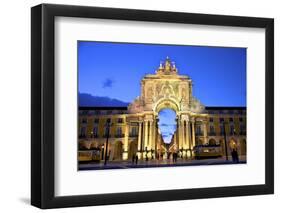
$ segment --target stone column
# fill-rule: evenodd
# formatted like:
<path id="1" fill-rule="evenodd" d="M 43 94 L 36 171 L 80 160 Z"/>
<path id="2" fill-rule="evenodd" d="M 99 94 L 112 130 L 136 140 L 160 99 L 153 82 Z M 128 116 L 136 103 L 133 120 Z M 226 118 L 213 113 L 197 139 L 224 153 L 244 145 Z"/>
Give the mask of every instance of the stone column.
<path id="1" fill-rule="evenodd" d="M 148 145 L 149 155 L 148 155 L 150 159 L 152 156 L 152 151 L 151 153 L 152 145 L 153 131 L 152 132 L 153 128 L 153 121 L 149 121 L 149 136 Z"/>
<path id="2" fill-rule="evenodd" d="M 182 119 L 180 122 L 180 144 L 179 148 L 181 151 L 183 149 L 185 140 L 184 133 L 184 122 Z M 183 157 L 184 152 L 182 151 L 181 154 Z"/>
<path id="3" fill-rule="evenodd" d="M 183 157 L 186 157 L 186 125 L 185 127 L 186 123 L 186 121 L 185 119 L 182 123 L 182 133 L 183 137 L 182 148 L 183 149 L 182 154 Z"/>
<path id="4" fill-rule="evenodd" d="M 177 143 L 178 147 L 178 152 L 181 147 L 181 136 L 182 138 L 181 131 L 181 122 L 179 118 L 178 121 L 178 145 Z"/>
<path id="5" fill-rule="evenodd" d="M 155 119 L 152 123 L 152 139 L 151 148 L 153 152 L 152 155 L 155 160 L 155 145 L 156 131 L 156 121 Z"/>
<path id="6" fill-rule="evenodd" d="M 144 121 L 144 148 L 143 152 L 147 153 L 145 152 L 147 147 L 148 150 L 148 121 Z"/>
<path id="7" fill-rule="evenodd" d="M 192 122 L 192 149 L 195 145 L 195 120 L 190 121 Z"/>
<path id="8" fill-rule="evenodd" d="M 207 121 L 203 121 L 204 131 L 204 143 L 205 145 L 208 141 L 207 140 Z"/>
<path id="9" fill-rule="evenodd" d="M 189 122 L 187 119 L 186 124 L 185 131 L 186 135 L 185 139 L 186 137 L 186 142 L 185 149 L 189 149 L 190 148 L 190 144 L 189 137 L 190 139 L 189 132 Z"/>
<path id="10" fill-rule="evenodd" d="M 186 156 L 189 157 L 190 155 L 190 142 L 189 138 L 190 140 L 189 129 L 189 122 L 187 119 L 186 123 L 185 132 L 186 138 L 185 136 L 186 142 L 185 146 L 186 152 Z"/>
<path id="11" fill-rule="evenodd" d="M 142 134 L 142 122 L 139 122 L 139 126 L 138 129 L 139 127 L 138 132 L 138 157 L 140 160 L 141 156 L 141 148 Z"/>
<path id="12" fill-rule="evenodd" d="M 128 146 L 129 130 L 129 124 L 127 123 L 125 123 L 125 131 L 124 138 L 125 138 L 124 142 L 123 153 L 122 158 L 123 160 L 127 160 L 128 158 Z"/>
<path id="13" fill-rule="evenodd" d="M 177 133 L 177 138 L 176 147 L 177 151 L 176 149 L 177 153 L 179 149 L 179 144 L 180 130 L 180 124 L 179 120 L 181 119 L 177 118 L 177 131 L 176 129 Z"/>
<path id="14" fill-rule="evenodd" d="M 154 134 L 155 132 L 154 141 L 154 147 L 155 153 L 154 151 L 155 154 L 154 156 L 156 159 L 158 151 L 157 150 L 158 136 L 158 128 L 157 124 L 158 126 L 157 121 L 158 121 L 156 118 L 155 123 L 155 129 Z"/>

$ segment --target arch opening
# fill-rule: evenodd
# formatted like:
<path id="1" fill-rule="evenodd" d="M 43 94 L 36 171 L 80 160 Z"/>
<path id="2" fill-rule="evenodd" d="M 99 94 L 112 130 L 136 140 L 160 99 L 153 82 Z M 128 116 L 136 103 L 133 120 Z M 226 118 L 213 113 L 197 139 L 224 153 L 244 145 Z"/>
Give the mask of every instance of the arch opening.
<path id="1" fill-rule="evenodd" d="M 158 113 L 162 110 L 165 109 L 171 109 L 175 111 L 176 112 L 180 111 L 179 103 L 173 99 L 172 98 L 166 99 L 162 98 L 164 99 L 161 99 L 155 104 L 154 111 Z"/>
<path id="2" fill-rule="evenodd" d="M 159 121 L 158 122 L 159 129 L 162 136 L 163 140 L 165 144 L 169 144 L 172 142 L 174 134 L 175 134 L 177 126 L 176 119 L 176 113 L 173 109 L 169 108 L 164 108 L 160 110 L 158 114 Z"/>

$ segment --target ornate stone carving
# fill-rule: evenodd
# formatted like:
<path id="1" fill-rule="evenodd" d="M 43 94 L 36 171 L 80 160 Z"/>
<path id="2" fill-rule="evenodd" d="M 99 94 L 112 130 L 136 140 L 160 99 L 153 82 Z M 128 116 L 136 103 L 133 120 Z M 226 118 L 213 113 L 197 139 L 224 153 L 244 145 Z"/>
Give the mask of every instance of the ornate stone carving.
<path id="1" fill-rule="evenodd" d="M 132 113 L 142 112 L 142 110 L 148 111 L 152 111 L 157 108 L 157 103 L 161 103 L 158 101 L 164 100 L 167 102 L 169 99 L 178 106 L 179 110 L 187 111 L 200 112 L 204 112 L 204 107 L 196 98 L 192 97 L 192 82 L 188 76 L 183 76 L 179 75 L 176 67 L 174 63 L 167 57 L 164 63 L 161 62 L 157 71 L 155 75 L 146 75 L 142 80 L 141 95 L 133 101 L 133 103 L 129 105 L 129 112 Z M 165 105 L 161 106 L 165 108 Z M 167 108 L 171 107 L 167 105 Z"/>

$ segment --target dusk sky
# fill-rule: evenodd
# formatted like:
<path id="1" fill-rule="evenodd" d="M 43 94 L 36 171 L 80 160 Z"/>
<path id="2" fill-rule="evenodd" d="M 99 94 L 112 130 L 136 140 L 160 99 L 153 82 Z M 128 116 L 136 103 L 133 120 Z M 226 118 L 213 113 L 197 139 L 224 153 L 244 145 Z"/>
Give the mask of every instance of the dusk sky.
<path id="1" fill-rule="evenodd" d="M 124 102 L 132 102 L 136 97 L 140 95 L 140 83 L 142 78 L 147 74 L 154 74 L 159 65 L 160 61 L 164 61 L 167 56 L 175 63 L 180 75 L 188 75 L 193 81 L 193 95 L 198 99 L 206 106 L 246 106 L 246 48 L 235 48 L 215 47 L 193 46 L 160 45 L 121 43 L 97 42 L 90 42 L 78 41 L 78 61 L 79 93 L 87 93 L 96 96 L 104 96 L 120 100 Z"/>
<path id="2" fill-rule="evenodd" d="M 192 46 L 159 45 L 139 44 L 116 43 L 94 42 L 80 42 L 78 44 L 79 93 L 88 93 L 97 96 L 105 96 L 118 99 L 125 102 L 132 102 L 140 93 L 140 81 L 145 74 L 154 74 L 159 65 L 160 61 L 164 61 L 168 55 L 175 63 L 181 75 L 188 75 L 193 81 L 193 95 L 199 99 L 205 106 L 246 106 L 246 48 L 232 48 L 214 47 Z"/>

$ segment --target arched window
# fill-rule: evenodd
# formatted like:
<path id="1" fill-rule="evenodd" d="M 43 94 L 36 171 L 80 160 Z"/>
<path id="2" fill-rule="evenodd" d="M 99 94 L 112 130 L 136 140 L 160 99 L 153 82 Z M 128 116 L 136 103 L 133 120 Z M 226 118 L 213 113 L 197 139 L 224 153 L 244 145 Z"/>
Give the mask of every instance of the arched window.
<path id="1" fill-rule="evenodd" d="M 210 139 L 209 141 L 209 145 L 211 145 L 212 146 L 217 144 L 215 140 L 214 139 Z"/>

